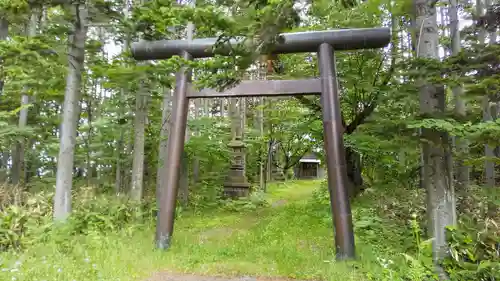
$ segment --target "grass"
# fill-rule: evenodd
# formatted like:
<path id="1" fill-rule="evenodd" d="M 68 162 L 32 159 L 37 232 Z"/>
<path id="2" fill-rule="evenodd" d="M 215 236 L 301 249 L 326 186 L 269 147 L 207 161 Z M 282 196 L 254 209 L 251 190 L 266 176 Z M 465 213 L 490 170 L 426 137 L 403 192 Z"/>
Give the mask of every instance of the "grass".
<path id="1" fill-rule="evenodd" d="M 358 261 L 349 262 L 336 262 L 334 258 L 331 220 L 324 216 L 325 212 L 308 204 L 313 191 L 321 183 L 317 181 L 298 181 L 271 186 L 267 196 L 271 203 L 281 202 L 284 204 L 272 204 L 268 207 L 244 213 L 232 213 L 216 211 L 202 215 L 184 214 L 177 220 L 173 245 L 169 251 L 165 252 L 155 250 L 153 245 L 154 225 L 146 225 L 102 236 L 98 234 L 74 238 L 70 241 L 58 238 L 46 244 L 33 246 L 20 253 L 7 252 L 0 255 L 0 280 L 76 281 L 91 280 L 122 281 L 143 280 L 155 272 L 164 270 L 182 273 L 209 275 L 284 277 L 302 279 L 327 280 L 366 280 L 366 272 L 381 273 L 384 269 L 377 260 L 379 251 L 370 245 L 374 241 L 365 241 L 357 236 Z M 360 211 L 363 206 L 356 206 Z"/>

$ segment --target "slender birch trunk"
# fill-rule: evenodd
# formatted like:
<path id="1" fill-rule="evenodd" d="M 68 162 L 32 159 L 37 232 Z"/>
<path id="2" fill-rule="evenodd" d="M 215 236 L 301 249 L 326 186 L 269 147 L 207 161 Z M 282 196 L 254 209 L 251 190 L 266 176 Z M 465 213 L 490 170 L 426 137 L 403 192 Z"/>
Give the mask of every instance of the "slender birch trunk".
<path id="1" fill-rule="evenodd" d="M 130 191 L 130 198 L 133 200 L 138 201 L 142 200 L 144 180 L 144 159 L 145 135 L 146 121 L 148 113 L 149 94 L 146 85 L 146 79 L 143 75 L 139 81 L 139 88 L 136 94 L 134 125 L 134 145 L 133 152 L 132 175 Z M 136 5 L 142 5 L 146 0 L 138 0 Z"/>
<path id="2" fill-rule="evenodd" d="M 468 152 L 468 143 L 464 138 L 463 140 L 456 136 L 455 140 L 455 144 L 459 153 L 455 164 L 456 168 L 456 176 L 457 188 L 460 190 L 464 190 L 469 186 L 470 176 L 470 169 L 464 162 L 463 158 Z M 458 0 L 450 0 L 450 10 L 449 8 L 450 23 L 451 43 L 452 55 L 458 55 L 461 50 L 461 40 L 459 27 L 458 6 Z M 460 85 L 452 88 L 455 105 L 455 113 L 458 118 L 465 118 L 466 114 L 466 106 L 464 98 L 463 87 Z"/>
<path id="3" fill-rule="evenodd" d="M 424 184 L 427 194 L 428 233 L 433 239 L 433 256 L 440 279 L 446 279 L 445 274 L 439 265 L 440 261 L 447 255 L 446 226 L 455 224 L 456 220 L 455 203 L 455 197 L 449 164 L 449 149 L 450 145 L 448 135 L 442 132 L 428 129 L 422 129 L 422 137 L 428 140 L 422 143 Z M 439 39 L 435 3 L 431 0 L 414 0 L 416 20 L 417 57 L 433 59 L 438 59 L 438 49 Z M 422 114 L 431 115 L 437 113 L 444 112 L 446 100 L 443 86 L 433 84 L 421 78 L 416 82 L 420 89 L 420 110 Z"/>
<path id="4" fill-rule="evenodd" d="M 26 140 L 23 136 L 23 138 L 18 139 L 14 145 L 12 156 L 12 182 L 14 185 L 23 184 L 25 183 L 25 152 Z M 29 89 L 27 86 L 23 87 L 23 91 L 20 104 L 21 108 L 19 116 L 19 121 L 18 125 L 19 129 L 23 129 L 27 125 L 28 119 L 28 107 L 30 102 L 28 93 Z M 38 7 L 34 7 L 27 26 L 26 35 L 29 38 L 36 36 L 38 24 L 39 15 L 41 11 Z"/>
<path id="5" fill-rule="evenodd" d="M 87 30 L 88 12 L 87 7 L 83 4 L 75 3 L 69 7 L 73 14 L 73 31 L 69 38 L 68 71 L 66 79 L 66 85 L 61 128 L 60 147 L 57 165 L 56 188 L 54 202 L 54 220 L 65 220 L 69 215 L 71 211 L 71 196 L 74 160 L 74 155 L 78 117 L 80 112 L 80 108 L 79 103 L 81 94 L 82 74 L 84 68 L 85 50 L 85 44 L 87 36 Z"/>

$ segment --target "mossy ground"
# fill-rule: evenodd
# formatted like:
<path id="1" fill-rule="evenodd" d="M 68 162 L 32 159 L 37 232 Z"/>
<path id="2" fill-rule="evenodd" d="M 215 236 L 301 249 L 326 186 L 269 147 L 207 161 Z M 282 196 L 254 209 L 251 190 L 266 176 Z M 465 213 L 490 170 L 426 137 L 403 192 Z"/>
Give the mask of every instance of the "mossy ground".
<path id="1" fill-rule="evenodd" d="M 0 255 L 0 280 L 34 280 L 67 281 L 100 280 L 113 281 L 144 280 L 156 272 L 165 271 L 204 275 L 280 277 L 301 279 L 324 280 L 367 280 L 367 271 L 376 275 L 385 269 L 379 263 L 380 245 L 374 245 L 373 238 L 356 237 L 358 256 L 357 261 L 345 262 L 336 262 L 334 258 L 332 222 L 325 214 L 324 210 L 312 207 L 310 199 L 314 190 L 320 185 L 320 181 L 296 181 L 283 184 L 275 184 L 270 187 L 266 198 L 272 203 L 267 207 L 242 213 L 218 211 L 209 212 L 199 215 L 184 213 L 176 221 L 174 242 L 170 250 L 166 252 L 155 250 L 153 242 L 154 232 L 154 224 L 131 227 L 121 231 L 105 235 L 95 234 L 74 238 L 70 241 L 58 238 L 45 244 L 33 246 L 19 253 L 7 252 Z M 366 213 L 367 208 L 355 204 L 353 213 Z M 391 244 L 397 245 L 396 241 L 385 241 L 390 249 Z M 384 240 L 384 236 L 373 233 L 374 237 Z"/>

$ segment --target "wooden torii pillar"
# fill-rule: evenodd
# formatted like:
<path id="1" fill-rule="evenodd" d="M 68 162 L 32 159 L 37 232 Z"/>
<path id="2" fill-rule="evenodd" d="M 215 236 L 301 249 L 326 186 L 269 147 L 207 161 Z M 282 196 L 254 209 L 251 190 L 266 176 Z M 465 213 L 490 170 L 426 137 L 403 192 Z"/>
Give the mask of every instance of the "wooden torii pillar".
<path id="1" fill-rule="evenodd" d="M 362 28 L 290 33 L 283 33 L 284 43 L 275 46 L 274 53 L 279 54 L 317 52 L 320 78 L 297 80 L 265 80 L 243 81 L 235 87 L 222 92 L 211 89 L 195 90 L 190 83 L 190 72 L 185 66 L 177 73 L 171 117 L 171 124 L 167 147 L 169 157 L 165 164 L 166 176 L 159 193 L 159 207 L 156 236 L 156 246 L 161 249 L 169 249 L 173 232 L 179 177 L 181 155 L 184 145 L 184 134 L 186 127 L 188 111 L 188 99 L 197 98 L 307 95 L 321 95 L 324 136 L 324 147 L 326 154 L 328 185 L 335 235 L 336 256 L 339 260 L 355 258 L 355 248 L 351 209 L 348 197 L 346 163 L 343 141 L 340 103 L 334 51 L 376 48 L 382 48 L 390 42 L 390 28 Z M 213 47 L 218 38 L 203 38 L 190 41 L 182 40 L 141 41 L 132 44 L 132 55 L 137 60 L 148 60 L 167 59 L 177 55 L 187 59 L 214 57 Z M 217 54 L 222 55 L 229 55 L 229 49 L 222 48 Z M 229 43 L 236 44 L 237 40 Z"/>

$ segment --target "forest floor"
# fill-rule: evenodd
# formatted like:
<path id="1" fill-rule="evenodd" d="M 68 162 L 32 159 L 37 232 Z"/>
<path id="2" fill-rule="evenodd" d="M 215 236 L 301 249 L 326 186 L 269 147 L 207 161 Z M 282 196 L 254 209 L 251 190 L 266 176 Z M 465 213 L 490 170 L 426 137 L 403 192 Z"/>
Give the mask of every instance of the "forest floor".
<path id="1" fill-rule="evenodd" d="M 332 222 L 324 212 L 311 207 L 310 200 L 315 189 L 320 185 L 320 181 L 297 181 L 291 183 L 271 185 L 267 194 L 269 206 L 243 212 L 213 211 L 198 214 L 183 212 L 176 221 L 173 245 L 168 252 L 154 250 L 154 224 L 131 228 L 108 235 L 92 234 L 69 241 L 56 241 L 41 245 L 36 245 L 16 255 L 0 255 L 0 265 L 4 265 L 0 272 L 1 280 L 76 281 L 90 280 L 117 281 L 228 281 L 343 280 L 367 280 L 367 273 L 384 271 L 380 263 L 379 251 L 374 248 L 386 243 L 391 248 L 398 242 L 384 243 L 387 239 L 378 231 L 372 232 L 371 238 L 356 237 L 358 260 L 353 262 L 336 262 L 334 258 Z M 354 205 L 353 215 L 371 218 L 365 207 Z M 358 220 L 354 223 L 368 223 Z M 64 247 L 64 242 L 70 246 Z M 379 243 L 372 240 L 379 239 Z"/>

